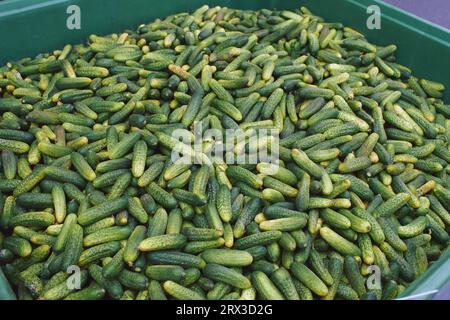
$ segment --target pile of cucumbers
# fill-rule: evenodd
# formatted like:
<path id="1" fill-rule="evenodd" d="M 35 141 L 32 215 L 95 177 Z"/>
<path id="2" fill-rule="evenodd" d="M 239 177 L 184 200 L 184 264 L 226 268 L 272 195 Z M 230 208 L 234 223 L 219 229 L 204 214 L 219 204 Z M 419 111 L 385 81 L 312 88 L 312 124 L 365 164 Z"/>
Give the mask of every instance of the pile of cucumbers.
<path id="1" fill-rule="evenodd" d="M 369 43 L 362 34 L 340 23 L 326 22 L 303 7 L 295 11 L 261 9 L 256 11 L 204 6 L 194 12 L 176 14 L 126 32 L 104 36 L 91 35 L 85 45 L 67 45 L 63 49 L 10 63 L 0 67 L 0 266 L 19 299 L 123 299 L 127 300 L 196 299 L 252 300 L 257 299 L 394 299 L 450 246 L 450 107 L 442 100 L 444 85 L 414 76 L 409 68 L 395 61 L 396 45 L 382 47 Z M 194 129 L 242 130 L 248 139 L 233 150 L 278 150 L 279 161 L 254 163 L 182 162 L 173 159 L 174 150 L 195 159 L 209 159 L 208 150 L 223 142 L 211 138 L 201 142 L 200 150 L 174 139 L 173 133 L 183 129 L 187 138 L 197 139 Z M 275 134 L 256 143 L 250 138 L 265 130 Z M 1 299 L 13 296 L 6 290 Z M 8 286 L 1 276 L 0 287 Z"/>

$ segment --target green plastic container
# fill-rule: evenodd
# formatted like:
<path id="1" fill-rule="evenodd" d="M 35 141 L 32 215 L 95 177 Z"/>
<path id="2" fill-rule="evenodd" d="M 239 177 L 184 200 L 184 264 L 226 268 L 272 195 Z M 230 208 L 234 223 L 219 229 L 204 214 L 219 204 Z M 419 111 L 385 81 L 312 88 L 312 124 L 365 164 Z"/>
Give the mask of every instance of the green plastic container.
<path id="1" fill-rule="evenodd" d="M 156 2 L 145 0 L 111 0 L 107 1 L 93 0 L 8 0 L 0 2 L 0 66 L 8 61 L 62 48 L 66 43 L 81 43 L 91 34 L 107 34 L 135 28 L 140 24 L 178 12 L 190 11 L 204 4 L 246 9 L 272 8 L 283 9 L 294 9 L 304 5 L 313 12 L 329 21 L 341 22 L 364 33 L 371 42 L 381 45 L 396 44 L 398 48 L 397 55 L 399 62 L 411 68 L 417 76 L 444 83 L 448 89 L 445 94 L 446 103 L 450 101 L 450 78 L 448 74 L 450 63 L 450 32 L 447 30 L 378 0 L 219 0 L 215 1 L 197 0 L 182 1 L 178 0 L 167 0 Z M 450 249 L 439 259 L 429 270 L 402 294 L 403 298 L 412 296 L 418 299 L 431 299 L 435 293 L 421 294 L 438 290 L 450 281 Z M 378 5 L 381 13 L 381 29 L 369 30 L 366 25 L 370 14 L 366 12 L 369 5 Z M 67 19 L 72 12 L 70 5 L 78 6 L 81 13 L 81 30 L 69 30 L 66 25 Z"/>

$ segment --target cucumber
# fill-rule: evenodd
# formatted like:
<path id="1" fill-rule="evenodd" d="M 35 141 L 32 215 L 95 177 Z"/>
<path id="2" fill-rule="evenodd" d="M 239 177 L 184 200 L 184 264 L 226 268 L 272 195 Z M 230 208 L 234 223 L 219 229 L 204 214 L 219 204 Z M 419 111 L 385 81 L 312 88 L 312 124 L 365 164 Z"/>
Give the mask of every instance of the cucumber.
<path id="1" fill-rule="evenodd" d="M 196 241 L 200 241 L 215 240 L 221 237 L 224 233 L 224 232 L 214 229 L 206 228 L 186 227 L 182 229 L 182 234 L 186 236 L 188 240 Z"/>
<path id="2" fill-rule="evenodd" d="M 366 292 L 365 283 L 365 281 L 361 274 L 359 270 L 359 266 L 354 257 L 348 256 L 346 256 L 344 262 L 344 270 L 347 277 L 349 281 L 351 286 L 355 291 L 357 293 L 359 297 L 363 296 Z"/>
<path id="3" fill-rule="evenodd" d="M 194 291 L 188 288 L 182 286 L 172 281 L 168 280 L 163 283 L 163 287 L 166 293 L 171 296 L 178 300 L 205 300 L 205 298 L 201 295 Z"/>
<path id="4" fill-rule="evenodd" d="M 183 268 L 179 266 L 167 265 L 157 265 L 153 266 L 148 266 L 145 272 L 148 277 L 155 280 L 162 281 L 170 280 L 174 281 L 178 283 L 186 276 L 186 274 Z"/>
<path id="5" fill-rule="evenodd" d="M 241 250 L 219 249 L 209 249 L 204 251 L 203 251 L 201 256 L 204 261 L 209 264 L 217 264 L 229 267 L 244 267 L 252 264 L 253 258 L 248 252 Z"/>
<path id="6" fill-rule="evenodd" d="M 337 289 L 337 293 L 336 291 L 337 296 L 345 300 L 358 300 L 358 295 L 356 291 L 350 286 L 341 282 L 338 286 Z"/>
<path id="7" fill-rule="evenodd" d="M 145 168 L 146 161 L 147 155 L 147 145 L 144 141 L 140 140 L 134 146 L 133 154 L 132 167 L 132 173 L 134 177 L 138 178 L 142 176 L 144 172 Z"/>
<path id="8" fill-rule="evenodd" d="M 262 245 L 266 245 L 277 241 L 281 238 L 282 233 L 281 232 L 277 230 L 278 231 L 268 231 L 262 232 L 247 236 L 237 240 L 235 243 L 235 248 L 239 250 L 246 249 L 256 246 Z"/>
<path id="9" fill-rule="evenodd" d="M 361 256 L 361 250 L 355 245 L 338 234 L 331 229 L 327 227 L 322 227 L 320 230 L 320 234 L 323 239 L 338 252 L 345 255 L 356 256 Z"/>
<path id="10" fill-rule="evenodd" d="M 63 225 L 53 246 L 53 250 L 58 253 L 63 251 L 64 247 L 66 244 L 68 238 L 71 233 L 73 228 L 76 224 L 77 220 L 77 218 L 76 214 L 68 214 L 66 218 Z"/>
<path id="11" fill-rule="evenodd" d="M 232 212 L 231 195 L 230 191 L 226 185 L 225 184 L 221 184 L 219 188 L 218 192 L 216 196 L 216 204 L 217 210 L 223 222 L 228 222 L 231 220 L 232 216 Z"/>
<path id="12" fill-rule="evenodd" d="M 88 209 L 80 214 L 78 217 L 78 223 L 83 226 L 91 224 L 105 218 L 110 215 L 118 212 L 124 209 L 128 206 L 128 199 L 125 197 L 120 197 L 115 199 L 109 200 L 103 203 Z"/>
<path id="13" fill-rule="evenodd" d="M 172 194 L 175 199 L 181 202 L 192 205 L 193 206 L 204 206 L 206 203 L 206 199 L 203 197 L 196 195 L 198 194 L 181 189 L 176 188 L 172 190 Z"/>
<path id="14" fill-rule="evenodd" d="M 61 270 L 67 271 L 70 266 L 76 265 L 80 258 L 81 254 L 83 250 L 83 229 L 79 225 L 75 224 L 71 229 L 66 242 L 65 250 L 62 254 Z"/>
<path id="15" fill-rule="evenodd" d="M 100 189 L 113 185 L 117 178 L 125 173 L 129 172 L 128 171 L 127 169 L 116 169 L 103 174 L 97 177 L 92 183 L 95 188 Z"/>
<path id="16" fill-rule="evenodd" d="M 196 268 L 203 268 L 205 265 L 205 261 L 197 256 L 181 252 L 171 251 L 160 251 L 156 252 L 151 252 L 146 255 L 149 262 L 153 264 L 169 264 L 178 265 L 187 268 L 191 267 Z"/>
<path id="17" fill-rule="evenodd" d="M 333 283 L 328 288 L 328 294 L 322 298 L 325 300 L 333 300 L 336 294 L 343 275 L 344 264 L 343 263 L 340 259 L 333 257 L 332 257 L 329 262 L 328 266 L 329 266 L 330 273 L 333 279 Z"/>
<path id="18" fill-rule="evenodd" d="M 224 238 L 219 238 L 215 240 L 205 241 L 196 241 L 190 242 L 184 247 L 185 252 L 193 254 L 197 254 L 202 252 L 205 250 L 213 248 L 218 248 L 223 246 L 225 242 Z"/>
<path id="19" fill-rule="evenodd" d="M 427 221 L 426 217 L 420 216 L 415 219 L 410 223 L 406 225 L 402 226 L 398 226 L 397 231 L 400 237 L 408 237 L 408 238 L 420 235 L 423 231 L 427 225 Z"/>
<path id="20" fill-rule="evenodd" d="M 393 214 L 407 203 L 411 197 L 408 193 L 399 193 L 394 196 L 375 209 L 374 213 L 373 211 L 373 216 L 376 217 L 388 216 Z"/>
<path id="21" fill-rule="evenodd" d="M 283 295 L 278 289 L 272 281 L 264 273 L 259 271 L 252 272 L 252 283 L 254 287 L 259 294 L 263 299 L 270 300 L 285 300 Z"/>
<path id="22" fill-rule="evenodd" d="M 313 270 L 319 277 L 327 286 L 331 286 L 334 282 L 333 278 L 328 270 L 319 253 L 314 249 L 312 249 L 309 256 L 311 267 Z"/>
<path id="23" fill-rule="evenodd" d="M 297 149 L 292 149 L 291 156 L 298 166 L 304 170 L 313 177 L 320 179 L 322 176 L 322 169 L 308 157 L 308 155 L 302 151 Z"/>
<path id="24" fill-rule="evenodd" d="M 118 277 L 118 281 L 124 286 L 135 290 L 144 290 L 147 288 L 149 279 L 144 275 L 140 273 L 134 272 L 125 269 L 123 270 L 122 270 Z"/>
<path id="25" fill-rule="evenodd" d="M 164 162 L 160 161 L 151 164 L 142 174 L 139 178 L 138 181 L 138 186 L 142 187 L 146 187 L 147 186 L 153 181 L 163 172 L 164 166 Z"/>
<path id="26" fill-rule="evenodd" d="M 226 170 L 226 174 L 230 179 L 234 179 L 238 181 L 241 181 L 256 189 L 258 189 L 262 187 L 263 183 L 262 179 L 257 176 L 250 171 L 242 167 L 236 166 L 229 166 Z"/>
<path id="27" fill-rule="evenodd" d="M 306 210 L 309 206 L 310 193 L 311 177 L 308 173 L 304 173 L 299 181 L 298 192 L 296 199 L 296 206 L 298 210 L 302 211 Z"/>
<path id="28" fill-rule="evenodd" d="M 90 264 L 96 262 L 101 259 L 107 257 L 114 255 L 120 248 L 120 244 L 117 240 L 112 242 L 106 243 L 95 246 L 85 250 L 81 252 L 79 260 L 78 265 L 82 267 Z"/>
<path id="29" fill-rule="evenodd" d="M 271 279 L 283 294 L 286 298 L 288 300 L 300 300 L 299 294 L 298 294 L 292 278 L 287 270 L 283 268 L 280 268 L 276 270 L 271 274 Z"/>
<path id="30" fill-rule="evenodd" d="M 72 152 L 74 153 L 71 153 L 71 159 L 72 163 L 78 172 L 82 177 L 88 181 L 94 181 L 96 177 L 96 175 L 94 171 L 89 164 L 84 158 L 82 155 L 76 152 Z"/>
<path id="31" fill-rule="evenodd" d="M 111 190 L 107 196 L 107 200 L 112 200 L 117 198 L 123 195 L 123 194 L 131 183 L 132 177 L 131 173 L 127 172 L 127 173 L 122 174 L 115 182 L 112 187 Z"/>
<path id="32" fill-rule="evenodd" d="M 10 222 L 11 226 L 21 226 L 40 229 L 45 228 L 55 223 L 55 216 L 50 213 L 43 211 L 38 212 L 32 212 L 24 213 L 11 217 Z"/>
<path id="33" fill-rule="evenodd" d="M 412 268 L 408 263 L 403 257 L 401 254 L 400 254 L 386 242 L 383 243 L 379 245 L 381 250 L 386 256 L 389 261 L 393 261 L 397 263 L 399 267 L 400 273 L 401 276 L 407 281 L 414 278 L 414 272 Z"/>
<path id="34" fill-rule="evenodd" d="M 296 278 L 308 288 L 317 295 L 322 297 L 328 295 L 328 290 L 327 286 L 323 283 L 321 279 L 305 265 L 297 262 L 294 262 L 291 267 L 291 271 Z"/>
<path id="35" fill-rule="evenodd" d="M 10 151 L 14 153 L 21 154 L 25 153 L 29 151 L 30 147 L 27 143 L 21 141 L 13 140 L 9 140 L 0 138 L 0 149 Z"/>
<path id="36" fill-rule="evenodd" d="M 162 208 L 158 208 L 149 224 L 147 232 L 147 236 L 150 237 L 155 236 L 164 235 L 167 228 L 168 216 L 167 212 Z"/>
<path id="37" fill-rule="evenodd" d="M 31 255 L 32 249 L 30 242 L 27 240 L 16 236 L 13 236 L 9 237 L 3 241 L 3 245 L 4 247 L 20 257 L 27 257 Z"/>
<path id="38" fill-rule="evenodd" d="M 345 209 L 340 209 L 339 212 L 343 215 L 349 220 L 351 224 L 351 228 L 356 232 L 363 234 L 371 232 L 372 226 L 370 222 L 355 215 L 349 210 Z"/>
<path id="39" fill-rule="evenodd" d="M 147 223 L 149 218 L 147 213 L 141 201 L 138 197 L 130 197 L 128 200 L 128 208 L 129 212 L 138 222 L 143 224 Z"/>
<path id="40" fill-rule="evenodd" d="M 46 172 L 45 167 L 39 167 L 35 169 L 34 169 L 30 175 L 29 175 L 24 179 L 14 188 L 13 189 L 13 195 L 16 197 L 31 190 L 46 177 Z"/>
<path id="41" fill-rule="evenodd" d="M 152 280 L 149 285 L 148 292 L 150 300 L 167 300 L 166 296 L 160 283 L 157 281 Z"/>
<path id="42" fill-rule="evenodd" d="M 279 192 L 284 196 L 293 198 L 297 196 L 298 190 L 278 180 L 268 176 L 269 177 L 264 177 L 263 181 L 264 187 L 269 188 L 271 188 Z"/>
<path id="43" fill-rule="evenodd" d="M 284 218 L 295 217 L 302 217 L 306 218 L 308 217 L 306 213 L 286 208 L 282 206 L 278 205 L 274 204 L 276 205 L 272 205 L 265 208 L 264 213 L 265 216 L 270 219 Z"/>
<path id="44" fill-rule="evenodd" d="M 21 206 L 25 208 L 38 209 L 46 209 L 52 207 L 53 207 L 53 201 L 54 201 L 51 194 L 43 193 L 26 193 L 22 194 L 16 198 L 16 203 Z M 56 217 L 56 212 L 55 215 Z"/>
<path id="45" fill-rule="evenodd" d="M 141 241 L 139 245 L 139 250 L 144 252 L 164 250 L 171 249 L 179 249 L 185 245 L 187 240 L 185 236 L 180 234 L 175 234 L 171 235 L 164 235 L 147 238 Z"/>
<path id="46" fill-rule="evenodd" d="M 250 279 L 248 279 L 240 273 L 230 268 L 220 265 L 211 263 L 207 263 L 203 271 L 204 275 L 214 281 L 220 281 L 228 284 L 234 287 L 241 289 L 247 289 L 251 287 Z"/>
<path id="47" fill-rule="evenodd" d="M 122 296 L 123 292 L 123 288 L 119 281 L 115 280 L 109 280 L 105 278 L 104 277 L 102 273 L 102 267 L 101 267 L 97 265 L 91 265 L 89 268 L 89 272 L 90 276 L 94 279 L 96 283 L 100 285 L 108 294 L 110 296 L 114 299 L 118 299 Z"/>
<path id="48" fill-rule="evenodd" d="M 341 229 L 347 229 L 351 227 L 352 225 L 350 220 L 345 216 L 329 208 L 325 208 L 320 211 L 320 218 L 326 223 L 332 227 L 333 227 Z"/>
<path id="49" fill-rule="evenodd" d="M 262 110 L 261 115 L 263 119 L 267 119 L 271 117 L 275 110 L 278 105 L 283 97 L 284 93 L 284 90 L 280 88 L 276 88 L 271 94 L 266 101 L 264 105 Z"/>
<path id="50" fill-rule="evenodd" d="M 114 146 L 112 148 L 109 154 L 110 159 L 112 160 L 121 158 L 127 154 L 141 138 L 141 133 L 139 132 L 132 132 L 121 140 Z"/>
<path id="51" fill-rule="evenodd" d="M 146 189 L 149 194 L 155 199 L 155 201 L 162 205 L 164 208 L 171 209 L 175 208 L 177 206 L 177 202 L 176 198 L 165 190 L 163 189 L 154 182 L 151 182 L 147 187 Z"/>
<path id="52" fill-rule="evenodd" d="M 102 271 L 102 275 L 107 279 L 112 279 L 117 277 L 125 267 L 124 258 L 124 248 L 121 248 L 123 249 L 118 250 L 112 257 L 104 266 Z"/>
<path id="53" fill-rule="evenodd" d="M 244 235 L 246 226 L 252 221 L 258 212 L 261 205 L 261 199 L 257 198 L 251 198 L 244 207 L 237 220 L 235 224 L 233 229 L 233 233 L 235 238 L 240 238 Z"/>
<path id="54" fill-rule="evenodd" d="M 67 285 L 66 281 L 62 281 L 61 283 L 50 289 L 48 291 L 44 292 L 43 297 L 44 300 L 60 300 L 66 298 L 70 294 L 76 290 L 76 289 L 71 287 Z M 80 285 L 83 285 L 82 286 L 87 282 L 88 278 L 88 272 L 87 270 L 83 270 L 80 274 Z"/>
<path id="55" fill-rule="evenodd" d="M 131 229 L 128 227 L 113 226 L 113 227 L 102 229 L 90 234 L 84 237 L 83 244 L 84 248 L 90 247 L 104 243 L 115 241 L 119 241 L 128 239 L 131 233 Z"/>
<path id="56" fill-rule="evenodd" d="M 263 221 L 260 225 L 260 229 L 264 231 L 273 231 L 277 230 L 282 231 L 290 231 L 297 230 L 302 228 L 307 225 L 307 221 L 304 217 L 300 216 L 298 217 L 282 218 L 278 219 Z"/>
<path id="57" fill-rule="evenodd" d="M 45 173 L 46 177 L 50 178 L 50 179 L 65 183 L 71 183 L 77 186 L 78 187 L 83 188 L 86 184 L 84 178 L 83 180 L 82 176 L 75 172 L 59 167 L 58 167 L 49 166 L 45 168 Z"/>

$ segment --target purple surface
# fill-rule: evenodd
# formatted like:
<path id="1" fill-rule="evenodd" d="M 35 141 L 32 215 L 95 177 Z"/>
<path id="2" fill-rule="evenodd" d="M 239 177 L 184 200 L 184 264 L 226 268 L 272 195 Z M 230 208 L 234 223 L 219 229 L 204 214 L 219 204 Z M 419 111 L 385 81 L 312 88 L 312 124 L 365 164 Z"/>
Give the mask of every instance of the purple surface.
<path id="1" fill-rule="evenodd" d="M 450 30 L 450 0 L 385 0 L 383 1 L 389 3 L 425 19 L 434 23 L 442 26 Z"/>
<path id="2" fill-rule="evenodd" d="M 434 297 L 433 300 L 450 300 L 450 283 L 449 283 L 441 289 L 440 290 Z"/>

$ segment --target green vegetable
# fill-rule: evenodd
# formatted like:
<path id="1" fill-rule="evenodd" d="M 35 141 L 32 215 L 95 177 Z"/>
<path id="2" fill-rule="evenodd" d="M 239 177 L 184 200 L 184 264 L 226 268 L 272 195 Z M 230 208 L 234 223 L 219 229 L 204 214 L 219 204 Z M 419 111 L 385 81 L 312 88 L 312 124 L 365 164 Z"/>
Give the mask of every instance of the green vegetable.
<path id="1" fill-rule="evenodd" d="M 5 275 L 20 299 L 134 299 L 139 300 L 190 299 L 393 299 L 443 254 L 450 244 L 450 148 L 450 106 L 442 100 L 444 85 L 417 77 L 395 57 L 396 45 L 380 46 L 368 42 L 362 34 L 339 23 L 328 23 L 303 7 L 294 11 L 265 9 L 255 11 L 203 6 L 191 13 L 180 13 L 139 26 L 136 31 L 104 36 L 91 35 L 86 43 L 11 62 L 0 68 L 0 277 L 0 298 L 15 298 L 5 281 Z M 375 264 L 381 270 L 381 288 L 374 290 L 367 287 L 369 272 Z M 80 291 L 67 286 L 70 270 L 80 268 Z M 221 159 L 215 147 L 223 147 L 225 158 Z M 265 151 L 276 159 L 262 159 Z"/>

